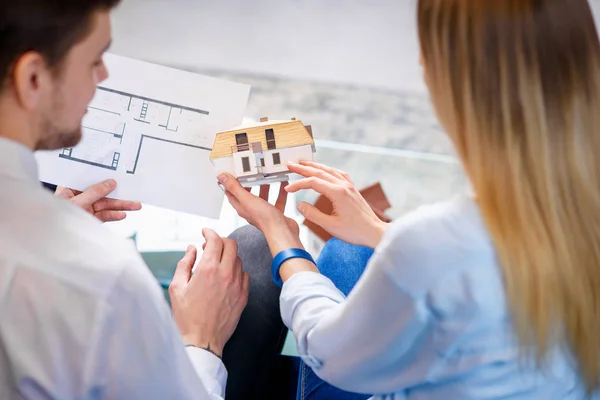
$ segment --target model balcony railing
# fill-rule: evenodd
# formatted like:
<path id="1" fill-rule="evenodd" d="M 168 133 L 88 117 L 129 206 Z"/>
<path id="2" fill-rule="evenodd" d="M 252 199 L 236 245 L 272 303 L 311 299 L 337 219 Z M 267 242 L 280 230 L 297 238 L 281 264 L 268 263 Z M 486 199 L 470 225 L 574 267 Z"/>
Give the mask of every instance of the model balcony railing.
<path id="1" fill-rule="evenodd" d="M 248 143 L 238 144 L 231 147 L 232 153 L 247 151 L 255 148 L 258 147 L 259 151 L 254 151 L 257 152 L 261 152 L 265 150 L 262 146 L 262 142 L 251 142 L 253 143 Z M 276 149 L 276 144 L 275 139 L 271 139 L 273 140 L 266 140 L 268 150 L 272 150 Z"/>
<path id="2" fill-rule="evenodd" d="M 251 144 L 245 143 L 246 144 L 241 144 L 235 145 L 231 147 L 232 153 L 241 152 L 250 150 L 250 148 Z"/>

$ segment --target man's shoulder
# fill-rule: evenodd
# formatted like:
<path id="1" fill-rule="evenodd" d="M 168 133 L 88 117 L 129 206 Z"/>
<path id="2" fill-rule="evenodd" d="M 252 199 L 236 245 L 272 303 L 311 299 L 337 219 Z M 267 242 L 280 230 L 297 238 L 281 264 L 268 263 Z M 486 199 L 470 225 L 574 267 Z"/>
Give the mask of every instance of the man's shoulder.
<path id="1" fill-rule="evenodd" d="M 5 206 L 14 208 L 3 212 L 12 215 L 13 224 L 3 224 L 0 228 L 3 238 L 8 240 L 0 247 L 0 259 L 41 275 L 49 274 L 59 281 L 101 295 L 110 289 L 126 268 L 129 274 L 145 274 L 145 266 L 132 241 L 118 236 L 105 227 L 91 215 L 62 199 L 57 198 L 41 190 L 32 192 L 29 196 L 24 196 L 17 202 Z M 19 229 L 15 230 L 10 229 L 15 224 L 19 224 Z"/>

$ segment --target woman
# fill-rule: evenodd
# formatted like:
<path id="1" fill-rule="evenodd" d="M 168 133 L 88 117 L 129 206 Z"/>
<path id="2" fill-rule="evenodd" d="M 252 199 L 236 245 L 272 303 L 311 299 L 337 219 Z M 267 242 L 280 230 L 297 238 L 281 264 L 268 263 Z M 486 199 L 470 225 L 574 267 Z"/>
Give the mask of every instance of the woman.
<path id="1" fill-rule="evenodd" d="M 327 217 L 305 203 L 298 206 L 302 214 L 345 242 L 376 249 L 365 271 L 346 298 L 308 259 L 287 257 L 277 272 L 284 282 L 281 298 L 282 319 L 295 334 L 302 359 L 321 378 L 335 386 L 352 392 L 376 394 L 376 398 L 417 399 L 578 399 L 598 395 L 600 375 L 600 157 L 600 44 L 587 0 L 419 0 L 418 24 L 425 77 L 438 117 L 454 143 L 476 195 L 420 209 L 389 226 L 380 223 L 345 174 L 318 164 L 289 165 L 291 170 L 307 177 L 287 186 L 288 193 L 311 188 L 331 199 L 336 213 Z M 289 248 L 302 248 L 295 226 L 273 207 L 244 191 L 231 176 L 223 176 L 228 197 L 240 215 L 263 231 L 274 256 Z M 344 257 L 340 257 L 336 269 L 345 270 Z"/>

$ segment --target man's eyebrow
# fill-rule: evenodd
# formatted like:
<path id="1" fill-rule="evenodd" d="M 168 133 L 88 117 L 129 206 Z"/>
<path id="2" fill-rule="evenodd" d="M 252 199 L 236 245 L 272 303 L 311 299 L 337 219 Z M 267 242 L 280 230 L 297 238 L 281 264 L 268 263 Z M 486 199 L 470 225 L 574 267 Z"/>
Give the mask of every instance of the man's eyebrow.
<path id="1" fill-rule="evenodd" d="M 99 55 L 100 58 L 110 47 L 112 43 L 112 38 L 102 50 Z"/>

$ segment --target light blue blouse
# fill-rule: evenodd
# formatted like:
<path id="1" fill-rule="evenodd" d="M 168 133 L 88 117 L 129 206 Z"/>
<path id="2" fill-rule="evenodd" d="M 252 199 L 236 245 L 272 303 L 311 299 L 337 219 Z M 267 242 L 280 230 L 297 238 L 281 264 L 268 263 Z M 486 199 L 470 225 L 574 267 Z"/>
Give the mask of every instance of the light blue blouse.
<path id="1" fill-rule="evenodd" d="M 584 391 L 569 356 L 555 350 L 543 370 L 537 370 L 529 363 L 520 359 L 503 288 L 502 274 L 491 240 L 473 200 L 460 197 L 451 202 L 423 207 L 396 222 L 388 229 L 359 282 L 347 298 L 324 275 L 308 272 L 296 274 L 284 284 L 281 296 L 281 309 L 284 322 L 294 332 L 300 356 L 322 379 L 344 390 L 375 395 L 375 399 L 445 400 L 464 399 L 585 399 Z"/>

